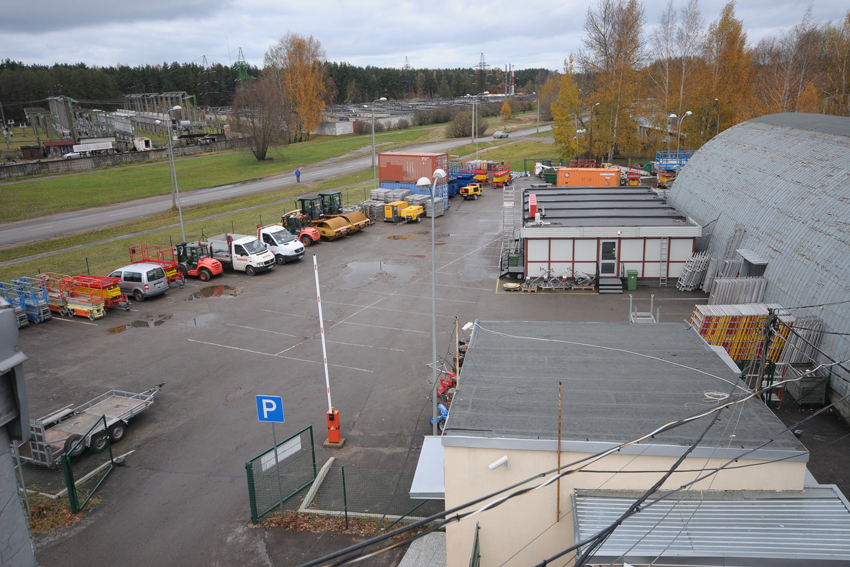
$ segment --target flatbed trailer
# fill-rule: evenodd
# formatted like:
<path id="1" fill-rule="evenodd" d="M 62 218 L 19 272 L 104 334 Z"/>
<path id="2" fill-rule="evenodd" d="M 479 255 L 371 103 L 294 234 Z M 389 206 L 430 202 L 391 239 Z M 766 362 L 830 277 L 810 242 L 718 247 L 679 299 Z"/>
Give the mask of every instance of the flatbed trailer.
<path id="1" fill-rule="evenodd" d="M 95 453 L 105 448 L 105 439 L 90 432 L 100 419 L 105 419 L 106 427 L 111 442 L 115 443 L 123 439 L 129 420 L 153 405 L 155 396 L 165 384 L 161 383 L 155 387 L 140 393 L 135 393 L 117 390 L 110 390 L 73 409 L 65 408 L 40 419 L 30 419 L 31 439 L 19 447 L 22 461 L 51 468 L 58 468 L 62 456 L 73 451 L 77 454 L 87 447 Z"/>

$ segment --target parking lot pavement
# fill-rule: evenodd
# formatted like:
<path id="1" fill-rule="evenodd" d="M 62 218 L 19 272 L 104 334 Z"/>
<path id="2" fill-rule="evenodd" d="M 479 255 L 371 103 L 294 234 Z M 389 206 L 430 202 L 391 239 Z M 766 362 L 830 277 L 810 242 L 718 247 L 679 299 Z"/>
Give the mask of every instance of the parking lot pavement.
<path id="1" fill-rule="evenodd" d="M 115 455 L 135 451 L 110 475 L 99 492 L 102 502 L 71 531 L 37 539 L 39 565 L 249 565 L 288 564 L 274 555 L 285 535 L 251 528 L 244 463 L 272 445 L 270 427 L 257 422 L 255 395 L 283 395 L 286 421 L 276 432 L 279 440 L 312 423 L 319 465 L 332 455 L 347 466 L 398 469 L 429 431 L 427 402 L 430 372 L 425 366 L 431 354 L 430 220 L 420 223 L 404 225 L 377 224 L 349 238 L 310 246 L 303 260 L 254 277 L 229 273 L 205 284 L 192 279 L 186 287 L 132 306 L 131 312 L 114 311 L 98 321 L 59 319 L 21 330 L 32 416 L 41 416 L 66 405 L 80 403 L 111 388 L 138 392 L 166 381 L 155 405 L 130 423 L 125 440 L 113 447 Z M 488 188 L 478 201 L 451 200 L 452 208 L 436 221 L 438 354 L 446 354 L 456 321 L 503 320 L 628 321 L 628 297 L 590 294 L 505 293 L 497 280 L 502 201 L 499 192 Z M 340 412 L 345 448 L 324 450 L 326 399 L 312 257 L 318 257 L 333 404 Z M 649 294 L 654 293 L 664 322 L 685 320 L 704 295 L 679 293 L 672 287 L 662 289 L 640 288 L 634 294 L 640 310 L 648 310 Z M 303 533 L 306 543 L 318 535 Z"/>

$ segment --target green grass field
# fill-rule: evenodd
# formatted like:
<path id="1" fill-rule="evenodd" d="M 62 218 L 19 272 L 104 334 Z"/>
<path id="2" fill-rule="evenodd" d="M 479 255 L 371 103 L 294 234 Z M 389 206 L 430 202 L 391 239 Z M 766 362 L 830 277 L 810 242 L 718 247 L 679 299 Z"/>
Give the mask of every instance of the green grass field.
<path id="1" fill-rule="evenodd" d="M 113 168 L 73 175 L 55 176 L 28 181 L 0 185 L 0 222 L 8 222 L 170 193 L 169 164 L 165 161 L 140 167 Z M 175 160 L 179 189 L 185 191 L 245 181 L 284 173 L 325 159 L 342 156 L 352 151 L 372 145 L 368 136 L 349 136 L 338 140 L 309 142 L 287 146 L 269 153 L 271 158 L 259 163 L 249 152 L 233 152 Z M 423 129 L 411 129 L 383 134 L 377 139 L 382 151 L 415 141 L 430 132 Z"/>
<path id="2" fill-rule="evenodd" d="M 44 271 L 50 271 L 72 275 L 87 273 L 105 275 L 129 260 L 128 246 L 142 243 L 166 245 L 178 243 L 182 238 L 179 226 L 160 228 L 179 223 L 177 213 L 169 211 L 136 221 L 68 237 L 46 241 L 0 251 L 0 262 L 76 246 L 82 248 L 66 251 L 49 257 L 23 261 L 9 266 L 0 267 L 0 281 Z M 187 240 L 196 240 L 226 232 L 254 234 L 257 224 L 272 224 L 280 221 L 281 215 L 296 208 L 294 199 L 300 194 L 334 188 L 342 191 L 345 204 L 358 203 L 368 198 L 369 191 L 373 186 L 371 172 L 365 170 L 322 182 L 266 192 L 250 196 L 204 204 L 183 209 L 184 224 Z M 143 236 L 120 238 L 124 235 L 151 230 Z M 113 238 L 120 239 L 112 242 L 85 246 L 90 243 Z"/>

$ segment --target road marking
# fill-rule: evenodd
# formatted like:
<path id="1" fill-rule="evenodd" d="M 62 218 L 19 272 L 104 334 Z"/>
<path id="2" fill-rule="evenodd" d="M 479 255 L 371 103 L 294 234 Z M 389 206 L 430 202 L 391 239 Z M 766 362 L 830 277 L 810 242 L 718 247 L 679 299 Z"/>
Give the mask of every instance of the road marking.
<path id="1" fill-rule="evenodd" d="M 313 319 L 317 317 L 312 316 L 308 316 L 300 315 L 289 313 L 271 310 L 263 309 L 261 311 L 278 314 L 303 318 L 308 318 Z"/>
<path id="2" fill-rule="evenodd" d="M 50 318 L 56 320 L 81 324 L 87 325 L 98 326 L 97 324 L 89 322 L 79 321 L 74 320 L 55 317 Z"/>
<path id="3" fill-rule="evenodd" d="M 397 331 L 417 333 L 424 334 L 431 334 L 426 331 L 420 331 L 416 330 L 399 328 L 389 327 L 359 323 L 357 323 L 346 321 L 340 321 L 336 324 L 346 324 L 376 328 Z"/>
<path id="4" fill-rule="evenodd" d="M 122 211 L 124 212 L 119 212 L 108 215 L 108 216 L 112 217 L 113 216 L 118 216 L 125 215 L 129 213 L 129 211 Z"/>
<path id="5" fill-rule="evenodd" d="M 249 330 L 268 333 L 295 338 L 303 338 L 300 336 L 298 336 L 271 330 L 255 328 L 241 325 L 231 324 L 226 325 Z"/>
<path id="6" fill-rule="evenodd" d="M 301 344 L 313 339 L 315 337 L 311 337 L 308 339 L 304 339 L 300 336 L 293 335 L 276 331 L 232 324 L 226 324 L 229 326 L 273 334 L 295 338 L 302 338 Z M 366 345 L 339 341 L 326 340 L 327 343 L 376 349 L 393 351 L 398 352 L 404 352 L 404 350 L 387 347 L 383 347 L 370 345 Z"/>
<path id="7" fill-rule="evenodd" d="M 333 305 L 339 305 L 357 307 L 365 307 L 357 304 L 351 304 L 339 302 L 325 301 L 324 304 Z M 403 311 L 399 309 L 383 308 L 372 306 L 374 307 L 368 307 L 366 308 L 381 310 L 390 311 L 398 313 Z M 412 312 L 405 310 L 402 312 L 405 314 L 416 315 L 431 316 L 431 313 Z M 438 315 L 438 317 L 447 317 L 454 318 L 454 316 L 444 315 Z"/>
<path id="8" fill-rule="evenodd" d="M 190 342 L 225 348 L 265 356 L 276 357 L 284 359 L 315 364 L 323 364 L 323 362 L 284 356 L 268 353 L 227 345 L 191 339 L 186 339 Z M 328 366 L 371 373 L 375 371 L 360 368 L 328 363 Z"/>
<path id="9" fill-rule="evenodd" d="M 350 290 L 353 291 L 373 293 L 384 295 L 387 297 L 407 297 L 421 299 L 431 299 L 427 296 L 404 294 L 386 294 L 383 292 L 372 290 L 368 290 L 364 289 L 362 290 Z M 474 301 L 462 300 L 456 300 L 443 298 L 439 298 L 441 302 L 445 301 L 462 303 L 473 304 L 478 303 Z M 302 298 L 303 300 L 308 301 L 312 301 L 312 299 Z"/>
<path id="10" fill-rule="evenodd" d="M 438 287 L 448 287 L 464 289 L 471 290 L 478 290 L 489 291 L 489 288 L 480 288 L 468 286 L 462 286 L 447 284 L 439 284 L 439 283 L 435 285 Z M 431 285 L 431 281 L 419 281 L 417 282 L 410 282 L 415 283 L 426 285 Z"/>

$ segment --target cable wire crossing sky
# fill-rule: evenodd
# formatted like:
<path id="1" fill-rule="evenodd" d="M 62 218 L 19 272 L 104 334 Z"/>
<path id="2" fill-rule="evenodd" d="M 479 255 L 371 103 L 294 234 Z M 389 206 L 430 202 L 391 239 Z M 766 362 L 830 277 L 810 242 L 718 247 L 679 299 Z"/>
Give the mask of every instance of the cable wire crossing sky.
<path id="1" fill-rule="evenodd" d="M 328 60 L 363 66 L 403 68 L 406 56 L 413 68 L 473 68 L 479 63 L 482 52 L 488 65 L 501 67 L 562 69 L 565 56 L 582 48 L 583 25 L 588 8 L 596 2 L 569 0 L 562 2 L 535 0 L 519 3 L 501 0 L 481 1 L 392 2 L 388 0 L 366 0 L 358 3 L 321 0 L 310 2 L 255 0 L 152 0 L 139 4 L 91 0 L 83 5 L 58 3 L 46 11 L 31 3 L 6 3 L 0 29 L 4 39 L 1 57 L 29 64 L 82 63 L 91 66 L 137 65 L 199 61 L 205 56 L 210 63 L 235 63 L 240 46 L 248 62 L 261 67 L 266 49 L 288 31 L 316 37 L 326 49 Z M 794 1 L 740 0 L 736 5 L 736 15 L 743 20 L 750 45 L 764 37 L 777 35 L 801 21 L 808 4 Z M 845 18 L 848 5 L 838 0 L 820 0 L 812 4 L 812 20 L 820 24 Z M 667 3 L 644 2 L 647 35 L 658 21 Z M 707 23 L 715 19 L 726 2 L 719 0 L 701 0 L 701 12 Z M 680 8 L 685 0 L 673 3 Z"/>

